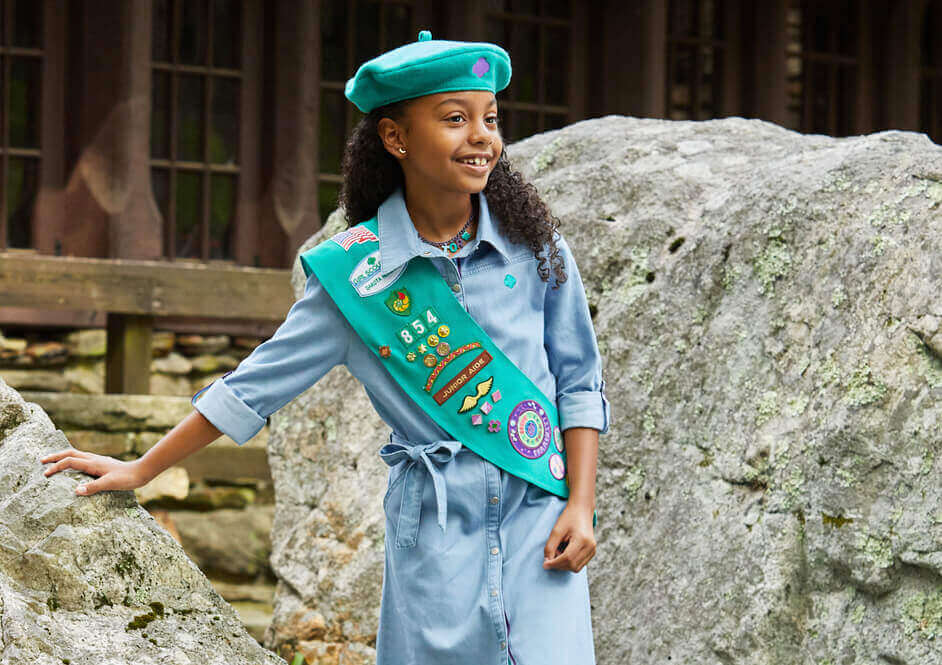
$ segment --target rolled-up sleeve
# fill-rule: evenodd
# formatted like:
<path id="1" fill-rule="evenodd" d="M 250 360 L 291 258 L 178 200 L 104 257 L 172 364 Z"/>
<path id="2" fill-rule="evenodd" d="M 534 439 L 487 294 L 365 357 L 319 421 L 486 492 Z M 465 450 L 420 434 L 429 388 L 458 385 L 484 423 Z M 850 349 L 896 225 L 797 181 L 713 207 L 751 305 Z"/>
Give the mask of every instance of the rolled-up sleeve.
<path id="1" fill-rule="evenodd" d="M 605 384 L 602 374 L 601 358 L 584 288 L 579 271 L 568 244 L 561 235 L 557 235 L 557 245 L 564 262 L 567 279 L 554 290 L 555 280 L 552 276 L 546 290 L 544 309 L 544 342 L 551 372 L 555 375 L 557 383 L 557 404 L 561 430 L 573 427 L 587 427 L 597 429 L 602 434 L 608 433 L 611 419 L 611 408 L 605 393 Z"/>
<path id="2" fill-rule="evenodd" d="M 258 346 L 234 369 L 200 390 L 190 399 L 193 406 L 217 428 L 241 446 L 261 431 L 269 416 L 315 383 L 335 365 L 345 363 L 349 342 L 349 334 L 352 330 L 313 272 L 306 280 L 304 295 L 293 304 L 285 319 L 270 338 Z"/>

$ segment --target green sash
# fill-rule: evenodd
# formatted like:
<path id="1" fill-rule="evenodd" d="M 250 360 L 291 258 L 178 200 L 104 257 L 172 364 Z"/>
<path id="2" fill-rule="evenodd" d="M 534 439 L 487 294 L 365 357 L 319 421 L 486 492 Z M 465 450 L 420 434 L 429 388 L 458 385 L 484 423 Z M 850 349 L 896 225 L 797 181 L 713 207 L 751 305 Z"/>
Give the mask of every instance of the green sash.
<path id="1" fill-rule="evenodd" d="M 504 470 L 561 497 L 569 497 L 566 455 L 555 404 L 505 355 L 461 305 L 429 258 L 416 257 L 386 276 L 382 274 L 375 217 L 308 249 L 300 257 L 306 276 L 313 272 L 356 332 L 411 399 L 456 440 Z"/>

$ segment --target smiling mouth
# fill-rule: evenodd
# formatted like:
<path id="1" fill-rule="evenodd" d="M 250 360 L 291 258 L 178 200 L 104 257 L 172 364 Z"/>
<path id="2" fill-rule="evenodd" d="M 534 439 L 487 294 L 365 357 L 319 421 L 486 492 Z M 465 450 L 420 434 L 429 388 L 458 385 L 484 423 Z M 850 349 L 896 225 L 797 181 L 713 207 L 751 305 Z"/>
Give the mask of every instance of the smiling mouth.
<path id="1" fill-rule="evenodd" d="M 473 159 L 475 160 L 456 160 L 458 163 L 463 165 L 474 171 L 481 173 L 486 172 L 489 166 L 490 160 Z"/>

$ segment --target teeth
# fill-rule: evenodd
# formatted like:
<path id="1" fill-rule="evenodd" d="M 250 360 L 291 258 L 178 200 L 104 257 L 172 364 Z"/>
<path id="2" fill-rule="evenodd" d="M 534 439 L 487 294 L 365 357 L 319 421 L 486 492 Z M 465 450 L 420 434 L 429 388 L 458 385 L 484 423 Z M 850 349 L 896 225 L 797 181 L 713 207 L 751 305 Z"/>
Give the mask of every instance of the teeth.
<path id="1" fill-rule="evenodd" d="M 488 160 L 483 158 L 470 158 L 472 159 L 461 160 L 462 162 L 481 166 L 486 165 Z"/>

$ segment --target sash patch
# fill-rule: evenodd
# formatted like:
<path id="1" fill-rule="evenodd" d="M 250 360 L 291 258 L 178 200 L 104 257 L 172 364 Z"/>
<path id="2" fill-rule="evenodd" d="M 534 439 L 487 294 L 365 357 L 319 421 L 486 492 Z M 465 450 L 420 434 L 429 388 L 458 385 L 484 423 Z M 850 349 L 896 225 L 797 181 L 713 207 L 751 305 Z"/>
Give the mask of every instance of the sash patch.
<path id="1" fill-rule="evenodd" d="M 464 413 L 476 407 L 480 398 L 486 396 L 490 390 L 493 384 L 493 377 L 490 377 L 477 385 L 475 394 L 465 396 L 461 406 L 458 410 L 458 413 Z"/>
<path id="2" fill-rule="evenodd" d="M 378 242 L 378 238 L 371 230 L 366 227 L 358 224 L 357 226 L 340 232 L 331 237 L 331 240 L 338 244 L 347 252 L 353 245 L 368 242 Z"/>
<path id="3" fill-rule="evenodd" d="M 426 326 L 432 328 L 439 323 L 438 315 L 432 307 L 427 307 L 424 312 L 399 331 L 398 336 L 400 340 L 407 348 L 416 341 L 417 336 L 425 334 L 427 330 Z M 423 341 L 416 349 L 416 352 L 422 354 L 427 350 Z M 440 337 L 445 337 L 450 331 L 447 325 L 440 325 L 439 330 L 445 329 L 445 334 Z"/>
<path id="4" fill-rule="evenodd" d="M 392 285 L 401 275 L 405 269 L 406 263 L 384 277 L 381 273 L 380 253 L 378 249 L 364 257 L 360 261 L 349 275 L 349 281 L 361 297 L 367 297 L 375 294 Z"/>
<path id="5" fill-rule="evenodd" d="M 550 471 L 555 479 L 562 480 L 565 475 L 565 466 L 562 457 L 556 453 L 550 455 L 548 462 Z"/>
<path id="6" fill-rule="evenodd" d="M 411 299 L 407 289 L 403 288 L 391 291 L 384 304 L 394 313 L 401 316 L 408 316 L 411 311 Z"/>
<path id="7" fill-rule="evenodd" d="M 479 355 L 464 368 L 449 382 L 433 396 L 437 404 L 441 405 L 470 380 L 477 373 L 492 360 L 491 356 L 486 350 L 482 350 Z"/>
<path id="8" fill-rule="evenodd" d="M 443 369 L 456 357 L 470 350 L 481 347 L 481 343 L 475 341 L 464 345 L 452 351 L 440 361 L 433 365 L 435 368 L 429 376 L 425 386 L 426 392 L 430 392 L 433 384 Z M 430 354 L 427 357 L 435 358 L 435 356 Z M 491 356 L 488 354 L 486 359 L 490 360 Z"/>
<path id="9" fill-rule="evenodd" d="M 508 436 L 514 449 L 522 455 L 530 459 L 536 459 L 543 455 L 548 448 L 552 431 L 549 419 L 543 408 L 536 402 L 532 400 L 523 400 L 515 406 L 508 420 Z"/>

